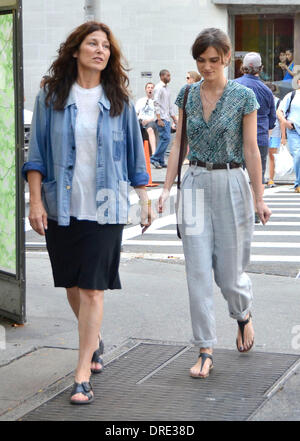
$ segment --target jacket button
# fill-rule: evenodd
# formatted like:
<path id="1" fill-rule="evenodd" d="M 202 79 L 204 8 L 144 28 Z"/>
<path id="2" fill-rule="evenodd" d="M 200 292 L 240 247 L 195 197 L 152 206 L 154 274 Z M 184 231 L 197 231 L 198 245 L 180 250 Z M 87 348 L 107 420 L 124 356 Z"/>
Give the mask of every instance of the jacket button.
<path id="1" fill-rule="evenodd" d="M 72 150 L 75 150 L 75 146 L 72 146 Z"/>
<path id="2" fill-rule="evenodd" d="M 66 189 L 69 190 L 72 188 L 68 185 L 67 187 L 66 185 Z"/>
<path id="3" fill-rule="evenodd" d="M 71 170 L 73 169 L 73 166 L 69 166 L 68 169 Z"/>

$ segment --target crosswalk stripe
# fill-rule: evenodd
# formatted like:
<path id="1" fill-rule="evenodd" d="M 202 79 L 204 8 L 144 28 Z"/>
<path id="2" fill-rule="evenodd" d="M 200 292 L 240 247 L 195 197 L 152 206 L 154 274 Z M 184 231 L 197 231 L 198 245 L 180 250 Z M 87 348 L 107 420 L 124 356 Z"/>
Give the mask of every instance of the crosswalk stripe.
<path id="1" fill-rule="evenodd" d="M 300 210 L 300 208 L 293 208 L 295 207 L 291 208 L 285 207 L 275 208 L 277 207 L 273 208 L 272 206 L 272 212 L 277 211 L 284 212 L 299 212 Z M 291 215 L 293 214 L 289 213 L 289 216 L 293 216 Z M 270 205 L 269 206 L 270 208 Z"/>
<path id="2" fill-rule="evenodd" d="M 155 260 L 177 260 L 184 261 L 184 253 L 135 253 L 123 252 L 120 256 L 124 259 L 130 259 L 137 258 Z M 300 264 L 300 256 L 265 255 L 251 255 L 250 262 L 295 262 Z"/>
<path id="3" fill-rule="evenodd" d="M 254 236 L 269 236 L 267 235 L 276 236 L 300 236 L 300 230 L 298 231 L 286 231 L 276 230 L 270 231 L 254 231 Z"/>
<path id="4" fill-rule="evenodd" d="M 264 227 L 264 228 L 274 226 L 300 226 L 300 222 L 294 221 L 296 222 L 278 222 L 270 220 Z M 262 226 L 262 224 L 259 225 Z"/>
<path id="5" fill-rule="evenodd" d="M 277 236 L 275 235 L 282 236 L 300 236 L 300 230 L 298 231 L 280 231 L 282 230 L 267 231 L 261 230 L 263 231 L 254 231 L 254 236 L 261 236 L 268 235 Z M 162 230 L 148 231 L 147 230 L 146 235 L 150 234 L 151 235 L 176 235 L 177 231 L 174 229 L 172 230 Z"/>
<path id="6" fill-rule="evenodd" d="M 154 223 L 150 226 L 146 233 L 153 231 L 168 225 L 176 223 L 176 218 L 175 214 L 171 215 L 156 219 Z M 140 225 L 136 225 L 138 226 L 135 226 L 124 229 L 123 234 L 123 240 L 127 240 L 140 235 L 142 230 Z"/>
<path id="7" fill-rule="evenodd" d="M 273 202 L 283 201 L 287 201 L 292 202 L 296 200 L 293 198 L 288 197 L 288 198 L 275 197 L 273 198 L 265 197 L 263 198 L 265 202 L 270 202 L 275 201 Z M 300 203 L 300 197 L 299 199 L 299 205 Z"/>
<path id="8" fill-rule="evenodd" d="M 279 205 L 282 206 L 299 206 L 299 202 L 271 202 L 273 203 L 267 202 L 267 205 L 270 207 Z"/>
<path id="9" fill-rule="evenodd" d="M 284 218 L 291 218 L 291 217 L 295 218 L 299 218 L 300 216 L 300 214 L 294 213 L 284 213 L 280 212 L 282 213 L 273 213 L 271 217 L 270 222 L 273 220 L 271 219 L 277 217 Z"/>
<path id="10" fill-rule="evenodd" d="M 143 240 L 128 240 L 123 242 L 124 245 L 137 246 L 174 246 L 178 247 L 182 245 L 181 241 L 175 241 Z M 300 251 L 300 243 L 288 242 L 257 242 L 253 241 L 251 246 L 257 248 L 299 248 Z"/>

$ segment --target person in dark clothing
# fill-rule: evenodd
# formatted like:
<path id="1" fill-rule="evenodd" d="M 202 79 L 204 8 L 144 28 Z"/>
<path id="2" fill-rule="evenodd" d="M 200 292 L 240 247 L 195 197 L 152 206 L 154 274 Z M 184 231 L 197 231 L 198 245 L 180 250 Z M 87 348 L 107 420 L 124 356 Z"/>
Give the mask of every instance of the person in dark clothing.
<path id="1" fill-rule="evenodd" d="M 268 153 L 269 137 L 269 130 L 274 128 L 276 120 L 276 113 L 273 96 L 271 91 L 260 79 L 259 75 L 263 68 L 260 54 L 253 52 L 245 54 L 241 68 L 243 75 L 242 77 L 236 79 L 235 81 L 253 90 L 253 91 L 260 106 L 257 113 L 257 140 L 261 156 L 262 170 L 262 184 L 265 185 L 265 178 L 264 178 Z M 259 223 L 259 220 L 256 215 L 254 220 Z"/>

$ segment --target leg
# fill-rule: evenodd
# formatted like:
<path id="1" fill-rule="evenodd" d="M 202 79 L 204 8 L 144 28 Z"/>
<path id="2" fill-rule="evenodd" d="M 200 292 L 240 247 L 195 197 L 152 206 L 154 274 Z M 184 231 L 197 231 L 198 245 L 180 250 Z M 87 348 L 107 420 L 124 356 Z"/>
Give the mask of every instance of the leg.
<path id="1" fill-rule="evenodd" d="M 215 193 L 215 202 L 213 222 L 213 226 L 215 235 L 213 264 L 215 277 L 215 280 L 228 304 L 229 313 L 232 318 L 236 320 L 242 321 L 248 318 L 252 302 L 252 287 L 251 282 L 247 274 L 245 273 L 245 269 L 250 259 L 250 255 L 253 226 L 253 209 L 252 198 L 248 183 L 244 174 L 241 169 L 226 171 L 223 175 L 223 179 L 216 180 Z M 251 346 L 254 337 L 254 333 L 251 321 L 245 328 L 244 339 L 244 345 L 242 345 L 240 331 L 238 331 L 238 345 L 246 349 Z"/>
<path id="2" fill-rule="evenodd" d="M 66 289 L 67 293 L 67 297 L 70 305 L 77 319 L 78 319 L 79 315 L 80 305 L 80 295 L 79 288 L 77 287 L 71 287 L 73 288 L 68 288 Z M 91 364 L 91 369 L 95 369 L 98 370 L 102 368 L 102 364 L 93 362 Z M 98 349 L 99 346 L 98 341 L 95 346 L 94 351 Z M 101 340 L 101 335 L 99 332 L 99 340 Z"/>
<path id="3" fill-rule="evenodd" d="M 157 162 L 161 165 L 165 164 L 164 163 L 164 157 L 171 138 L 170 126 L 170 122 L 164 120 L 165 127 L 161 127 L 157 125 L 158 129 L 159 137 L 159 141 L 155 154 L 151 156 L 151 162 Z"/>
<path id="4" fill-rule="evenodd" d="M 152 155 L 154 155 L 156 150 L 156 138 L 155 133 L 152 127 L 149 127 L 147 130 L 149 138 L 149 139 L 151 150 Z"/>
<path id="5" fill-rule="evenodd" d="M 275 163 L 274 152 L 276 155 L 277 151 L 277 148 L 269 148 L 269 181 L 273 181 L 271 182 L 274 183 L 275 167 Z"/>
<path id="6" fill-rule="evenodd" d="M 77 287 L 73 287 L 71 288 L 66 288 L 68 301 L 77 319 L 78 319 L 80 306 L 80 301 L 79 288 Z"/>
<path id="7" fill-rule="evenodd" d="M 99 330 L 101 325 L 103 312 L 104 291 L 96 291 L 79 289 L 80 299 L 80 304 L 78 325 L 79 335 L 79 358 L 75 378 L 76 383 L 88 382 L 91 374 L 91 360 L 96 344 L 98 341 Z M 88 400 L 83 394 L 77 394 L 72 397 L 75 400 Z"/>
<path id="8" fill-rule="evenodd" d="M 268 153 L 269 147 L 267 146 L 259 146 L 260 153 L 261 155 L 262 173 L 262 185 L 266 184 L 265 183 L 265 180 L 264 175 L 265 177 L 266 164 Z"/>
<path id="9" fill-rule="evenodd" d="M 300 185 L 300 137 L 295 130 L 287 130 L 287 134 L 288 146 L 290 152 L 293 158 L 294 162 L 294 170 L 296 177 L 295 183 L 294 186 L 296 190 Z"/>
<path id="10" fill-rule="evenodd" d="M 182 219 L 179 220 L 184 252 L 189 296 L 192 327 L 194 339 L 194 343 L 200 348 L 200 352 L 206 352 L 212 355 L 212 347 L 217 342 L 216 335 L 213 296 L 212 263 L 213 233 L 211 226 L 210 207 L 210 194 L 208 174 L 201 171 L 200 167 L 193 168 L 191 167 L 184 178 L 182 185 Z M 202 358 L 199 358 L 197 362 L 190 370 L 190 375 L 198 377 L 204 377 L 208 375 L 210 369 L 211 361 L 206 359 L 201 369 Z M 194 209 L 196 210 L 195 220 L 203 219 L 203 223 L 200 223 L 194 227 L 191 216 Z"/>

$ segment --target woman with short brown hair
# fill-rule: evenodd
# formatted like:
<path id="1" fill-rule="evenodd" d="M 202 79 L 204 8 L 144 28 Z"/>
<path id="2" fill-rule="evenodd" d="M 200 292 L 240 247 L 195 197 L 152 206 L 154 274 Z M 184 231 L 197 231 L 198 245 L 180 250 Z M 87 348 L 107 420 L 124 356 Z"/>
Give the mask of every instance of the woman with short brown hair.
<path id="1" fill-rule="evenodd" d="M 227 302 L 230 317 L 238 321 L 238 332 L 236 340 L 237 349 L 241 352 L 248 352 L 254 344 L 254 333 L 251 317 L 252 291 L 251 282 L 245 271 L 246 266 L 249 261 L 253 224 L 253 201 L 247 178 L 241 166 L 245 159 L 256 199 L 258 213 L 264 225 L 268 220 L 271 213 L 263 200 L 261 181 L 261 161 L 256 139 L 257 113 L 258 104 L 253 91 L 225 77 L 224 68 L 229 65 L 231 54 L 231 45 L 228 36 L 221 30 L 214 28 L 203 29 L 196 39 L 192 47 L 192 54 L 202 78 L 201 82 L 191 85 L 187 95 L 187 85 L 182 88 L 176 101 L 179 108 L 179 120 L 175 143 L 171 151 L 164 188 L 159 201 L 159 211 L 162 212 L 171 187 L 177 174 L 183 119 L 184 100 L 187 96 L 185 108 L 187 119 L 186 127 L 190 166 L 182 179 L 180 196 L 181 200 L 178 221 L 184 249 L 194 343 L 200 350 L 198 362 L 190 369 L 190 376 L 197 378 L 207 378 L 213 366 L 213 346 L 217 343 L 213 299 L 213 273 L 217 284 Z"/>

